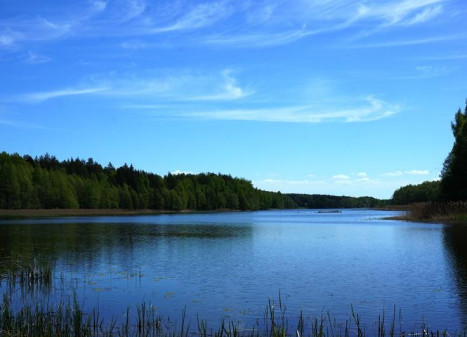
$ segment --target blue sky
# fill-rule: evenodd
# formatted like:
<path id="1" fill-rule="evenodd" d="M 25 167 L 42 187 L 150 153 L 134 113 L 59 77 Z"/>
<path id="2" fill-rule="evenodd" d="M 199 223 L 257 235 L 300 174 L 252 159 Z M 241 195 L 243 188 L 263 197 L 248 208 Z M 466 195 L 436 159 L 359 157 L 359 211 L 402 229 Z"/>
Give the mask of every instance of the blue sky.
<path id="1" fill-rule="evenodd" d="M 54 1 L 0 0 L 0 150 L 12 153 L 39 155 L 49 152 L 62 160 L 72 157 L 91 158 L 105 165 L 110 161 L 116 166 L 131 162 L 136 168 L 164 175 L 168 172 L 219 172 L 249 179 L 258 188 L 282 192 L 313 193 L 389 198 L 395 189 L 406 184 L 438 179 L 442 164 L 452 145 L 450 122 L 459 107 L 463 108 L 467 93 L 467 31 L 465 23 L 467 8 L 463 0 L 360 0 L 182 1 L 118 0 Z"/>

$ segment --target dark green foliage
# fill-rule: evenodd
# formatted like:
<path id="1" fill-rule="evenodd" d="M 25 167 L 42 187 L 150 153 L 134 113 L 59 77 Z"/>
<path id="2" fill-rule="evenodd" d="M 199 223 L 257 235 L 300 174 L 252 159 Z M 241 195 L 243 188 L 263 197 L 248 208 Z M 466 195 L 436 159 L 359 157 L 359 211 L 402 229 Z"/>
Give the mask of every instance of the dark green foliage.
<path id="1" fill-rule="evenodd" d="M 456 201 L 461 200 L 467 200 L 467 103 L 463 113 L 460 108 L 455 116 L 455 120 L 451 125 L 453 134 L 455 139 L 453 147 L 451 151 L 445 160 L 441 174 L 441 188 L 442 196 L 444 199 Z"/>
<path id="2" fill-rule="evenodd" d="M 427 181 L 417 185 L 410 185 L 404 186 L 395 191 L 392 198 L 391 203 L 394 205 L 405 205 L 413 203 L 422 202 L 434 202 L 440 200 L 440 193 L 441 181 Z"/>
<path id="3" fill-rule="evenodd" d="M 313 194 L 315 195 L 301 194 L 289 194 L 290 199 L 299 207 L 304 208 L 324 209 L 325 208 L 366 208 L 383 207 L 387 205 L 389 201 L 377 199 L 372 197 L 353 197 L 343 196 L 321 195 Z"/>
<path id="4" fill-rule="evenodd" d="M 126 164 L 116 169 L 110 162 L 105 168 L 90 158 L 86 161 L 77 158 L 59 162 L 57 158 L 48 154 L 34 159 L 27 155 L 22 157 L 17 154 L 10 155 L 4 152 L 0 156 L 0 209 L 49 208 L 80 208 L 91 209 L 96 208 L 151 209 L 179 211 L 185 209 L 200 210 L 233 209 L 250 210 L 274 208 L 296 207 L 295 203 L 287 195 L 259 190 L 253 187 L 252 183 L 244 179 L 234 178 L 229 175 L 206 173 L 196 175 L 190 174 L 182 174 L 176 175 L 169 173 L 164 177 L 155 174 L 137 170 Z"/>

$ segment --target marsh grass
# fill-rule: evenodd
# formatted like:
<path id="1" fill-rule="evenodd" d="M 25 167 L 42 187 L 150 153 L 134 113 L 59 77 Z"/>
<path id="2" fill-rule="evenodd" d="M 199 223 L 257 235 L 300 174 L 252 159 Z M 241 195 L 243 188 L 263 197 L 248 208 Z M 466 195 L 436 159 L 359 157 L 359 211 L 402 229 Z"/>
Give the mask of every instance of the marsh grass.
<path id="1" fill-rule="evenodd" d="M 53 284 L 53 267 L 48 263 L 42 262 L 37 258 L 35 257 L 31 259 L 25 259 L 19 256 L 8 261 L 5 261 L 0 264 L 0 285 L 7 285 L 11 292 L 15 290 L 18 286 L 22 293 L 33 293 L 39 291 L 46 292 L 50 290 Z"/>
<path id="2" fill-rule="evenodd" d="M 351 317 L 343 323 L 338 323 L 328 312 L 320 317 L 305 319 L 301 311 L 296 328 L 290 328 L 287 323 L 285 306 L 280 302 L 276 306 L 272 300 L 268 300 L 263 324 L 258 324 L 250 328 L 242 327 L 240 323 L 222 319 L 217 327 L 209 327 L 206 321 L 197 317 L 196 322 L 196 327 L 192 329 L 186 315 L 186 309 L 182 310 L 180 319 L 178 323 L 157 315 L 153 307 L 143 302 L 134 309 L 128 308 L 121 319 L 114 318 L 104 321 L 96 309 L 87 314 L 82 310 L 75 295 L 70 303 L 60 303 L 54 306 L 38 303 L 32 306 L 24 306 L 17 310 L 13 310 L 8 296 L 4 295 L 0 310 L 0 336 L 96 336 L 177 337 L 199 336 L 204 337 L 306 337 L 348 337 L 352 336 L 361 337 L 371 336 L 382 337 L 412 337 L 466 336 L 465 333 L 450 334 L 445 331 L 428 331 L 423 324 L 419 331 L 407 332 L 402 330 L 402 326 L 396 331 L 398 321 L 395 309 L 388 323 L 384 313 L 379 317 L 376 330 L 370 328 L 362 323 L 360 316 L 351 307 Z"/>
<path id="3" fill-rule="evenodd" d="M 401 216 L 391 217 L 391 219 L 402 220 L 417 221 L 440 222 L 454 222 L 467 223 L 467 201 L 450 201 L 446 202 L 438 202 L 416 203 L 401 207 L 393 206 L 390 208 L 394 209 L 406 211 L 406 214 Z"/>

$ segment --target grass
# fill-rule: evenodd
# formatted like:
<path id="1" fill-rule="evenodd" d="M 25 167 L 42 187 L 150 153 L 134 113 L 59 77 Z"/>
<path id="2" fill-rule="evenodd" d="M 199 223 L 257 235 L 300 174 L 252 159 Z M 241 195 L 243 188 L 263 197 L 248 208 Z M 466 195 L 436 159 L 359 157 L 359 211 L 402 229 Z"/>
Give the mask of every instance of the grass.
<path id="1" fill-rule="evenodd" d="M 393 208 L 406 211 L 406 214 L 401 216 L 393 217 L 391 219 L 399 220 L 418 221 L 436 222 L 467 223 L 467 201 L 460 201 L 456 202 L 437 202 L 417 203 L 405 206 L 402 208 Z"/>
<path id="2" fill-rule="evenodd" d="M 28 261 L 19 256 L 18 257 L 7 262 L 0 263 L 0 284 L 6 284 L 11 292 L 18 285 L 23 293 L 26 292 L 32 293 L 38 290 L 49 289 L 51 288 L 53 281 L 53 270 L 49 263 L 40 263 L 37 258 L 33 258 Z"/>
<path id="3" fill-rule="evenodd" d="M 328 313 L 319 317 L 305 319 L 301 311 L 299 315 L 296 326 L 289 326 L 286 314 L 286 306 L 281 302 L 280 295 L 277 305 L 272 299 L 268 301 L 262 323 L 257 322 L 254 326 L 247 328 L 236 322 L 222 319 L 217 326 L 209 327 L 206 321 L 197 317 L 195 325 L 191 325 L 186 315 L 186 307 L 181 312 L 181 317 L 178 323 L 157 314 L 153 306 L 144 302 L 133 309 L 127 308 L 121 319 L 112 319 L 105 321 L 100 315 L 99 311 L 95 309 L 84 313 L 75 296 L 67 303 L 61 302 L 55 305 L 39 302 L 33 305 L 27 305 L 14 309 L 7 294 L 4 294 L 0 307 L 0 336 L 42 336 L 77 336 L 86 337 L 90 336 L 149 337 L 187 337 L 191 336 L 210 337 L 314 337 L 348 337 L 352 336 L 361 337 L 371 336 L 380 337 L 412 337 L 467 336 L 466 333 L 450 334 L 446 331 L 428 331 L 423 324 L 418 331 L 407 332 L 403 330 L 395 309 L 388 324 L 384 313 L 378 317 L 377 329 L 370 329 L 363 324 L 358 314 L 351 307 L 351 316 L 347 321 L 339 323 Z"/>

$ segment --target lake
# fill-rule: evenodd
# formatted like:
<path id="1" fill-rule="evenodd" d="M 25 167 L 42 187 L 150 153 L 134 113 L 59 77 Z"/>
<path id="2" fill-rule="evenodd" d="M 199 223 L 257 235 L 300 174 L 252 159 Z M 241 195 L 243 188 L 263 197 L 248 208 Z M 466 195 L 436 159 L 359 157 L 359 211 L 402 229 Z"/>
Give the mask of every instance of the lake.
<path id="1" fill-rule="evenodd" d="M 162 316 L 179 318 L 184 307 L 193 326 L 197 315 L 217 326 L 221 317 L 249 326 L 262 319 L 269 299 L 278 303 L 279 297 L 286 307 L 286 314 L 292 326 L 302 310 L 305 317 L 320 317 L 328 313 L 339 322 L 350 318 L 352 308 L 371 327 L 383 313 L 390 319 L 395 309 L 405 330 L 419 329 L 423 322 L 432 330 L 467 331 L 467 228 L 438 224 L 412 223 L 381 219 L 398 213 L 389 211 L 346 209 L 338 213 L 313 210 L 289 210 L 141 216 L 85 217 L 50 218 L 0 221 L 0 259 L 7 260 L 19 255 L 24 259 L 32 257 L 50 263 L 53 269 L 53 285 L 42 294 L 53 301 L 71 297 L 74 292 L 82 308 L 99 308 L 104 317 L 122 318 L 127 308 L 144 302 L 151 303 Z M 4 280 L 0 285 L 0 292 L 7 293 L 8 286 Z"/>

